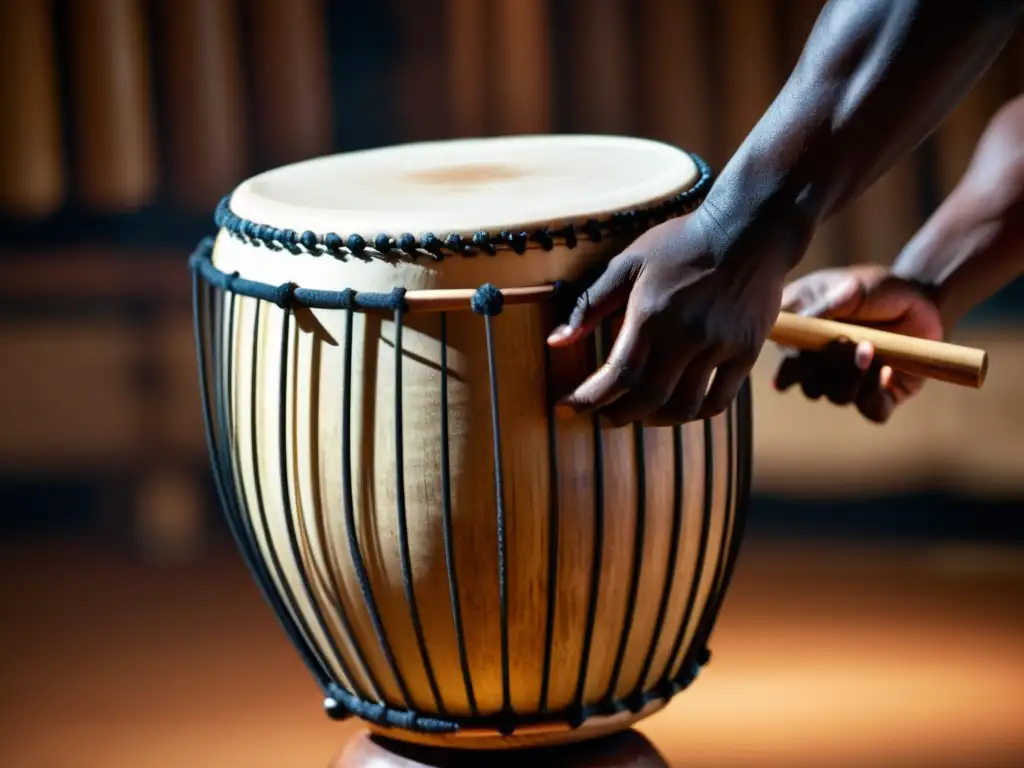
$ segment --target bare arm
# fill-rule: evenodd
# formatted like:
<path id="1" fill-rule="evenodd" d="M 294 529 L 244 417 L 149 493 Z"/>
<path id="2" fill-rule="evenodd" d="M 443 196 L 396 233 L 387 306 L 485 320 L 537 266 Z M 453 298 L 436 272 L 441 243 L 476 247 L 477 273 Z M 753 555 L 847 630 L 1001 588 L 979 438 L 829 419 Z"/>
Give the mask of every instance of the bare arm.
<path id="1" fill-rule="evenodd" d="M 830 0 L 808 39 L 800 61 L 779 95 L 723 170 L 704 202 L 691 214 L 657 225 L 628 245 L 581 294 L 568 321 L 548 338 L 552 346 L 574 345 L 591 333 L 601 320 L 625 305 L 622 327 L 603 365 L 561 402 L 576 413 L 595 412 L 617 426 L 636 420 L 654 424 L 676 424 L 721 413 L 735 399 L 778 315 L 786 273 L 801 260 L 817 224 L 862 191 L 898 159 L 924 140 L 983 74 L 1007 42 L 1024 8 L 1024 0 Z"/>
<path id="2" fill-rule="evenodd" d="M 1019 97 L 1003 107 L 991 120 L 979 142 L 967 171 L 955 189 L 899 255 L 893 267 L 894 274 L 930 286 L 947 330 L 953 328 L 966 313 L 1018 277 L 1024 270 L 1024 97 Z"/>
<path id="3" fill-rule="evenodd" d="M 814 227 L 869 186 L 896 161 L 923 141 L 986 71 L 1010 37 L 1024 7 L 1020 0 L 987 1 L 905 0 L 830 0 L 823 10 L 786 85 L 724 169 L 702 208 L 717 234 L 716 250 L 726 261 L 759 251 L 770 258 L 776 253 L 787 270 L 800 261 Z M 755 247 L 756 242 L 777 244 L 767 249 Z"/>

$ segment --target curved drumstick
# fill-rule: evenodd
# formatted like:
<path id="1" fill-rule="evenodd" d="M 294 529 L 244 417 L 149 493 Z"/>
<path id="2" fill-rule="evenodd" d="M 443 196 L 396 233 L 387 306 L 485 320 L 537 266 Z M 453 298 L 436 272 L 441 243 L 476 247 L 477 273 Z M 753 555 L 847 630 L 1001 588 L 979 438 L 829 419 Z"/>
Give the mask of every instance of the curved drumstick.
<path id="1" fill-rule="evenodd" d="M 808 351 L 819 350 L 831 343 L 843 340 L 854 343 L 869 342 L 874 346 L 877 360 L 896 370 L 966 387 L 979 388 L 984 384 L 988 366 L 987 352 L 979 349 L 903 335 L 863 326 L 781 312 L 768 338 L 781 346 Z M 410 311 L 455 311 L 468 309 L 475 291 L 470 289 L 408 291 L 404 297 Z M 550 298 L 556 292 L 553 285 L 501 289 L 505 305 L 533 303 Z"/>

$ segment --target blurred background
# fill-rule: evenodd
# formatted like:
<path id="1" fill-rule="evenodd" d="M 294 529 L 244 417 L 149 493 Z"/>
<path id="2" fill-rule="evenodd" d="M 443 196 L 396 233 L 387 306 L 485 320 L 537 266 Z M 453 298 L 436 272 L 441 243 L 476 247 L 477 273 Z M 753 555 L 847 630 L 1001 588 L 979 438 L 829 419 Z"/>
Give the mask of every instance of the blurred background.
<path id="1" fill-rule="evenodd" d="M 628 133 L 672 142 L 721 167 L 781 87 L 823 2 L 811 0 L 0 0 L 0 586 L 0 764 L 6 767 L 323 766 L 353 728 L 326 721 L 315 688 L 234 554 L 213 495 L 203 435 L 192 339 L 188 252 L 213 227 L 211 213 L 220 197 L 253 172 L 316 155 L 421 139 L 540 132 Z M 982 392 L 932 383 L 885 428 L 869 425 L 852 412 L 771 389 L 777 351 L 769 344 L 755 372 L 755 492 L 746 548 L 714 642 L 716 658 L 699 685 L 642 728 L 674 765 L 1024 766 L 1024 549 L 1024 398 L 1024 288 L 1013 285 L 971 316 L 955 340 L 988 348 L 992 371 Z M 889 262 L 959 178 L 990 115 L 1024 87 L 1024 39 L 1019 33 L 983 80 L 925 144 L 819 232 L 800 271 L 858 261 Z"/>

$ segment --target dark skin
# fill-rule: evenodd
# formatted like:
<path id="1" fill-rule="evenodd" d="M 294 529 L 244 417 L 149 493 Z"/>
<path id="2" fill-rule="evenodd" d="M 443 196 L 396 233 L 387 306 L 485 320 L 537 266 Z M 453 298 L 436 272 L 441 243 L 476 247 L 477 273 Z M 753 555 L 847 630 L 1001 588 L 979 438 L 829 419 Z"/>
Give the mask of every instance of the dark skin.
<path id="1" fill-rule="evenodd" d="M 965 314 L 1024 272 L 1024 95 L 1008 103 L 992 118 L 978 143 L 971 162 L 959 184 L 902 251 L 891 269 L 872 264 L 817 271 L 791 284 L 784 290 L 783 307 L 790 311 L 878 327 L 903 334 L 932 339 L 944 339 Z M 775 384 L 781 391 L 798 384 L 806 396 L 815 399 L 823 397 L 838 405 L 854 404 L 863 416 L 874 422 L 886 423 L 898 405 L 920 391 L 924 379 L 893 370 L 876 362 L 871 344 L 837 345 L 826 353 L 803 353 L 785 359 L 778 371 Z"/>
<path id="2" fill-rule="evenodd" d="M 1024 8 L 1024 1 L 831 0 L 824 8 L 786 85 L 718 177 L 703 204 L 693 213 L 650 229 L 610 262 L 604 273 L 582 293 L 567 323 L 552 334 L 547 343 L 558 348 L 582 342 L 604 318 L 625 310 L 621 330 L 604 364 L 560 403 L 560 411 L 595 412 L 616 427 L 637 420 L 652 425 L 669 425 L 712 416 L 728 408 L 756 360 L 778 314 L 787 273 L 799 263 L 817 227 L 927 137 L 989 67 L 1008 40 Z"/>

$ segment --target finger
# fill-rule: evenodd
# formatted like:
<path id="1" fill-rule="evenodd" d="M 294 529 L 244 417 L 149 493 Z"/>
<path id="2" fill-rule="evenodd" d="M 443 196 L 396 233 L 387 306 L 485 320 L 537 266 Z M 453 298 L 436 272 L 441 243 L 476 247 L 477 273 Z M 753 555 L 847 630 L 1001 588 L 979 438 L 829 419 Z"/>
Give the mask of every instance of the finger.
<path id="1" fill-rule="evenodd" d="M 784 392 L 801 381 L 812 371 L 821 364 L 819 358 L 821 353 L 809 352 L 800 352 L 791 355 L 787 355 L 778 367 L 774 381 L 774 385 L 777 391 Z"/>
<path id="2" fill-rule="evenodd" d="M 637 274 L 635 259 L 621 256 L 612 260 L 605 271 L 586 289 L 579 296 L 567 322 L 554 330 L 547 339 L 548 344 L 555 347 L 568 345 L 576 342 L 588 335 L 600 321 L 625 304 Z"/>
<path id="3" fill-rule="evenodd" d="M 784 359 L 777 370 L 774 385 L 777 391 L 784 392 L 796 385 L 800 385 L 804 394 L 812 399 L 818 399 L 828 387 L 827 381 L 830 375 L 828 367 L 828 354 L 823 351 L 804 351 Z"/>
<path id="4" fill-rule="evenodd" d="M 815 401 L 823 397 L 829 386 L 829 372 L 821 370 L 821 367 L 816 367 L 805 375 L 800 382 L 800 387 L 803 394 L 806 398 Z"/>
<path id="5" fill-rule="evenodd" d="M 864 341 L 857 344 L 854 353 L 854 363 L 857 368 L 862 371 L 869 370 L 873 362 L 875 353 L 875 349 L 872 343 Z"/>
<path id="6" fill-rule="evenodd" d="M 836 361 L 835 367 L 831 373 L 830 380 L 826 387 L 825 395 L 829 401 L 836 405 L 842 406 L 847 405 L 855 401 L 867 382 L 873 380 L 867 375 L 872 368 L 874 352 L 873 347 L 868 343 L 860 343 L 855 347 L 852 359 L 846 358 Z"/>
<path id="7" fill-rule="evenodd" d="M 833 391 L 839 392 L 846 387 L 851 386 L 848 381 L 852 378 L 859 382 L 861 375 L 854 363 L 856 355 L 854 346 L 844 341 L 833 341 L 824 347 L 816 356 L 816 365 L 812 368 L 808 367 L 800 383 L 805 396 L 815 401 Z"/>
<path id="8" fill-rule="evenodd" d="M 893 397 L 894 404 L 898 406 L 906 400 L 915 395 L 924 385 L 923 378 L 895 372 L 890 366 L 886 365 L 881 368 L 879 375 L 880 386 L 887 390 Z"/>
<path id="9" fill-rule="evenodd" d="M 897 399 L 895 395 L 890 389 L 893 373 L 889 366 L 882 366 L 874 365 L 866 376 L 867 381 L 858 396 L 856 402 L 858 411 L 871 421 L 878 423 L 885 423 L 891 416 L 897 403 Z"/>
<path id="10" fill-rule="evenodd" d="M 664 355 L 652 360 L 637 383 L 630 390 L 601 412 L 601 417 L 614 426 L 621 426 L 644 419 L 664 406 L 676 390 L 680 379 L 693 357 L 692 353 L 677 355 Z"/>
<path id="11" fill-rule="evenodd" d="M 844 341 L 835 341 L 819 351 L 801 353 L 783 360 L 777 371 L 774 383 L 778 391 L 785 391 L 797 383 L 801 384 L 804 394 L 813 400 L 826 395 L 835 404 L 847 404 L 854 399 L 874 358 L 874 347 L 869 343 L 863 342 L 854 346 Z"/>
<path id="12" fill-rule="evenodd" d="M 663 406 L 645 419 L 645 423 L 651 426 L 672 426 L 696 420 L 708 391 L 708 386 L 718 361 L 714 355 L 703 353 L 694 358 L 687 366 L 678 380 L 675 390 Z"/>
<path id="13" fill-rule="evenodd" d="M 585 413 L 607 406 L 626 393 L 641 380 L 649 357 L 650 341 L 640 332 L 639 325 L 627 317 L 605 362 L 574 391 L 560 403 L 561 410 L 569 409 L 575 413 Z"/>
<path id="14" fill-rule="evenodd" d="M 708 419 L 726 410 L 734 401 L 743 383 L 756 361 L 756 357 L 752 359 L 748 357 L 738 357 L 718 366 L 711 386 L 698 413 L 698 418 Z"/>
<path id="15" fill-rule="evenodd" d="M 892 388 L 894 373 L 893 369 L 887 365 L 882 367 L 879 377 L 880 386 L 888 391 Z"/>

